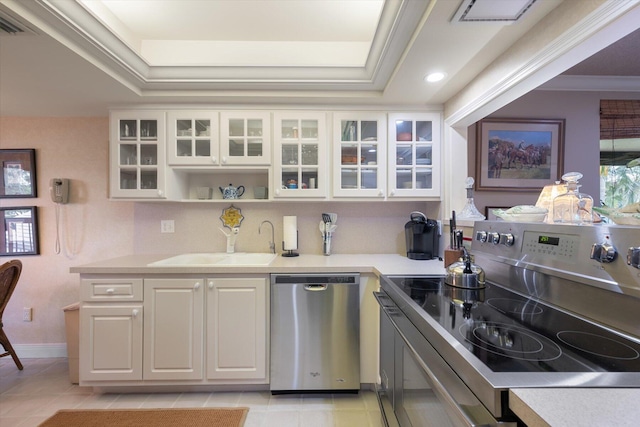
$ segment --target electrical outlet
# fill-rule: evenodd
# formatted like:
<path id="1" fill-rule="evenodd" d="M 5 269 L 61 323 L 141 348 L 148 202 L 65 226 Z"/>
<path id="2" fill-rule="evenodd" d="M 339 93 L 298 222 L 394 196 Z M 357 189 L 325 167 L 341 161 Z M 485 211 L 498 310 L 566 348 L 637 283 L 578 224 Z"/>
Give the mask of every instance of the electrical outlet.
<path id="1" fill-rule="evenodd" d="M 175 229 L 174 220 L 161 220 L 161 233 L 174 233 Z"/>
<path id="2" fill-rule="evenodd" d="M 32 320 L 32 308 L 30 307 L 24 307 L 23 310 L 23 321 L 26 322 L 31 322 Z"/>

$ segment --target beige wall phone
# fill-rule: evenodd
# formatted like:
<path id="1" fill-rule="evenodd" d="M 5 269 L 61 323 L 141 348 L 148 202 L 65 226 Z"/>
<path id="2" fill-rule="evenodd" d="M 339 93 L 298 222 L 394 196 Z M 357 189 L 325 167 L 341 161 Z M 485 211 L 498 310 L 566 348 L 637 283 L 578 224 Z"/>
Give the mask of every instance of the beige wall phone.
<path id="1" fill-rule="evenodd" d="M 56 237 L 55 250 L 56 254 L 59 254 L 61 250 L 60 243 L 59 227 L 60 219 L 60 205 L 68 203 L 69 197 L 69 179 L 57 178 L 50 179 L 50 192 L 52 201 L 56 204 Z"/>

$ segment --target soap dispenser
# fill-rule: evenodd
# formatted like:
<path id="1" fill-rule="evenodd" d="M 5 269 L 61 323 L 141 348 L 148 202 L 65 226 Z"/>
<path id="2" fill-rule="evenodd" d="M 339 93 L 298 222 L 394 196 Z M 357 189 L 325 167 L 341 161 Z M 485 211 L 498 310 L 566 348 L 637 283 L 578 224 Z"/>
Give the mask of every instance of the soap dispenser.
<path id="1" fill-rule="evenodd" d="M 578 172 L 570 172 L 562 175 L 562 180 L 566 182 L 567 192 L 556 196 L 553 200 L 553 221 L 556 223 L 581 224 L 589 224 L 593 223 L 593 216 L 592 212 L 593 206 L 593 198 L 587 194 L 580 193 L 578 181 L 584 176 Z"/>

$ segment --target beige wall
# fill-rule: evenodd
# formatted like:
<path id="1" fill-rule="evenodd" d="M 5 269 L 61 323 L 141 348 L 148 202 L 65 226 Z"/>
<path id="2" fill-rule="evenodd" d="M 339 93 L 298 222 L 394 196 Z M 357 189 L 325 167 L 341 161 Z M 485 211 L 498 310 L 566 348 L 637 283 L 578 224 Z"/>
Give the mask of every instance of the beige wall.
<path id="1" fill-rule="evenodd" d="M 108 118 L 16 118 L 0 118 L 0 148 L 36 148 L 38 198 L 34 199 L 0 199 L 1 206 L 38 205 L 41 255 L 20 257 L 24 265 L 23 275 L 4 316 L 5 329 L 13 344 L 21 348 L 40 348 L 65 342 L 63 307 L 78 300 L 78 275 L 69 273 L 70 267 L 109 258 L 135 253 L 175 253 L 225 250 L 226 240 L 219 230 L 221 210 L 228 204 L 212 203 L 145 203 L 108 200 Z M 333 253 L 405 253 L 403 228 L 412 210 L 420 210 L 430 218 L 436 217 L 440 204 L 419 202 L 311 202 L 237 203 L 245 217 L 236 246 L 238 251 L 268 251 L 269 228 L 263 228 L 264 234 L 257 234 L 260 222 L 268 218 L 274 224 L 277 249 L 281 253 L 282 215 L 298 215 L 300 253 L 320 254 L 322 249 L 318 224 L 321 212 L 335 212 L 339 215 L 338 228 L 333 241 Z M 48 181 L 54 177 L 71 178 L 71 202 L 61 207 L 60 233 L 62 252 L 55 254 L 56 229 L 55 205 L 49 198 Z M 161 219 L 175 219 L 175 234 L 160 234 Z M 33 322 L 22 322 L 22 307 L 33 307 Z"/>

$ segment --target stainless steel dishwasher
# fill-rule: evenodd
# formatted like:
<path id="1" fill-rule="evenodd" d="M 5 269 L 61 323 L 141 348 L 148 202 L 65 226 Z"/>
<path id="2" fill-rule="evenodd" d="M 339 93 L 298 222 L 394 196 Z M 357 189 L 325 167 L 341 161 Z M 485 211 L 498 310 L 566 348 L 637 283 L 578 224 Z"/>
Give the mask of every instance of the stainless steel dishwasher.
<path id="1" fill-rule="evenodd" d="M 359 274 L 271 274 L 271 350 L 270 389 L 273 394 L 301 392 L 356 392 L 360 389 L 359 314 Z"/>

